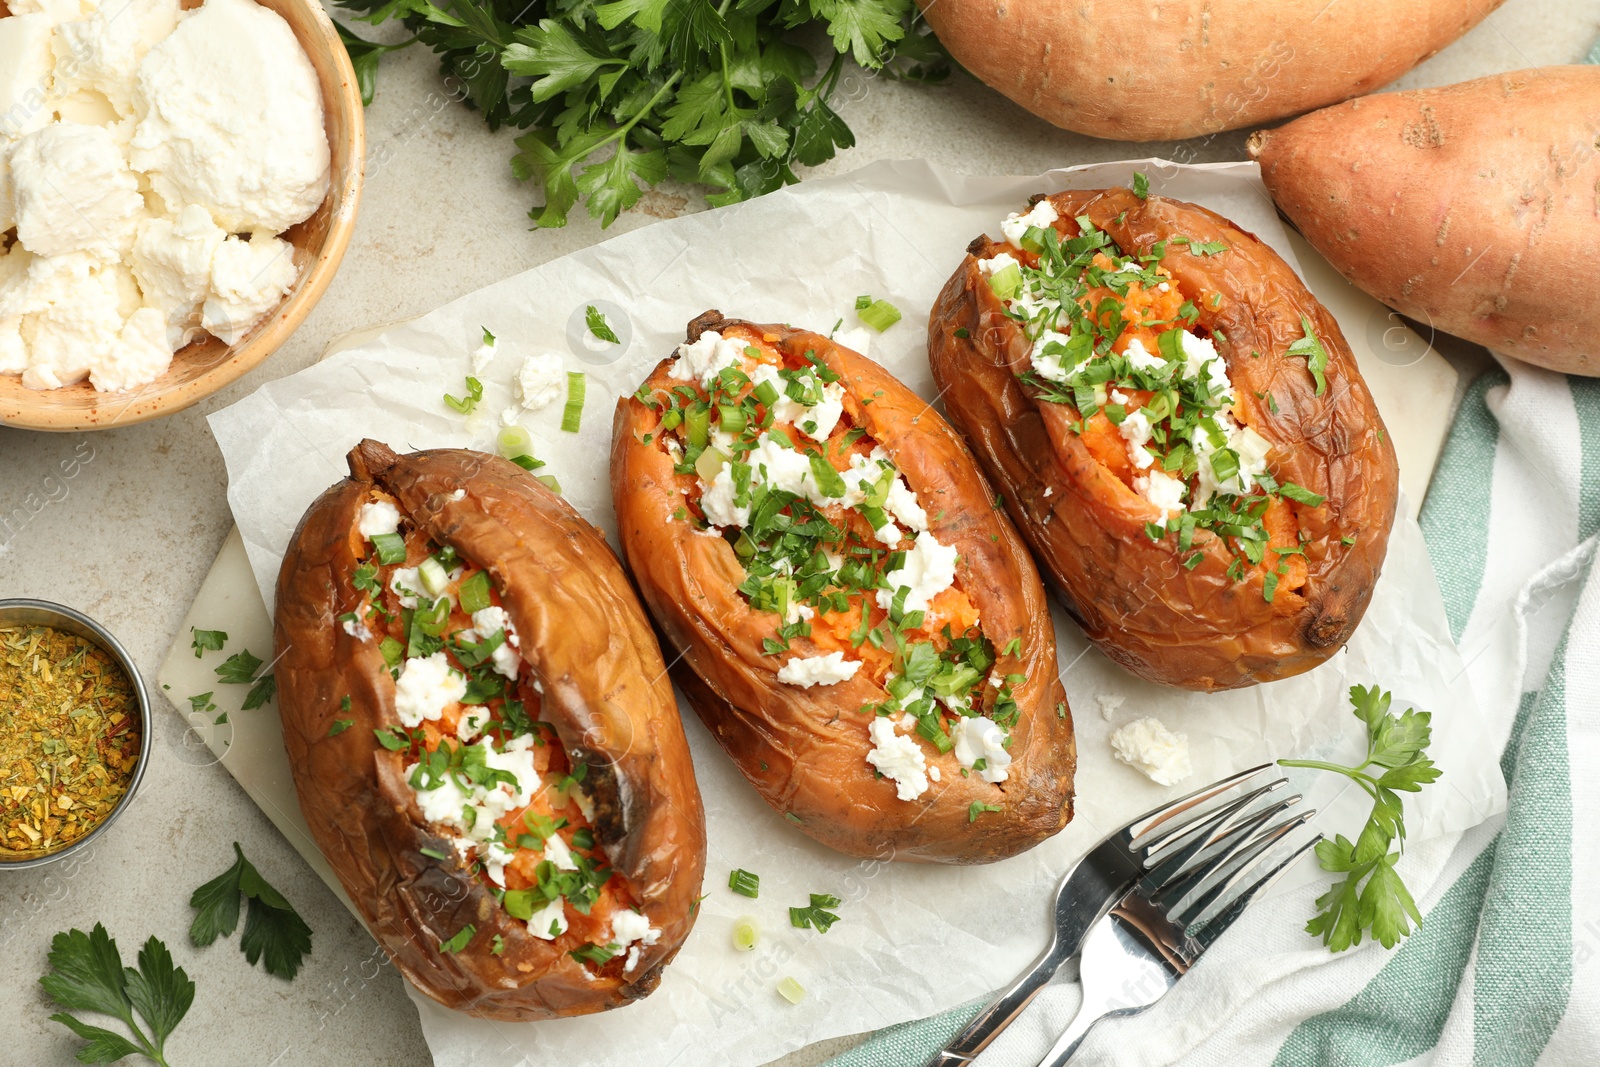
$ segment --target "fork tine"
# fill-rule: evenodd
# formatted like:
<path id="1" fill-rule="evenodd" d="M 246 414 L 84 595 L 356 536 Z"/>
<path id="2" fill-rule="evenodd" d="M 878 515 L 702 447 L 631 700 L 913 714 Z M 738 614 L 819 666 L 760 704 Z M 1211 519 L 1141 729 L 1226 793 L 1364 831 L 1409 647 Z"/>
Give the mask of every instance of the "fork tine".
<path id="1" fill-rule="evenodd" d="M 1259 810 L 1224 834 L 1207 850 L 1203 850 L 1200 861 L 1191 865 L 1176 876 L 1159 884 L 1154 883 L 1153 898 L 1170 904 L 1182 899 L 1238 857 L 1255 842 L 1270 822 L 1285 813 L 1302 799 L 1298 793 Z"/>
<path id="2" fill-rule="evenodd" d="M 1253 884 L 1243 891 L 1220 912 L 1191 935 L 1200 944 L 1202 951 L 1212 945 L 1233 923 L 1257 896 L 1273 884 L 1308 850 L 1313 848 L 1324 839 L 1322 834 L 1318 833 L 1297 848 Z"/>
<path id="3" fill-rule="evenodd" d="M 1256 862 L 1292 832 L 1304 824 L 1315 814 L 1315 810 L 1306 810 L 1271 827 L 1252 834 L 1234 849 L 1233 854 L 1218 860 L 1207 874 L 1220 872 L 1231 867 L 1227 874 L 1209 889 L 1199 892 L 1191 899 L 1186 899 L 1168 912 L 1174 921 L 1187 924 L 1205 913 L 1208 909 L 1249 875 Z M 1195 881 L 1194 888 L 1198 889 L 1204 878 Z M 1175 896 L 1171 900 L 1177 901 L 1182 898 Z"/>
<path id="4" fill-rule="evenodd" d="M 1247 793 L 1238 799 L 1159 834 L 1137 850 L 1143 852 L 1146 867 L 1150 866 L 1152 862 L 1166 864 L 1167 860 L 1158 858 L 1156 854 L 1175 847 L 1177 842 L 1194 833 L 1214 843 L 1222 834 L 1219 827 L 1230 823 L 1235 816 L 1253 805 L 1255 801 L 1287 784 L 1287 779 L 1280 778 Z M 1192 843 L 1181 850 L 1192 855 L 1195 850 Z"/>
<path id="5" fill-rule="evenodd" d="M 1163 824 L 1187 811 L 1212 799 L 1238 784 L 1262 772 L 1273 768 L 1275 764 L 1269 762 L 1237 773 L 1145 813 L 1129 823 L 1122 833 L 1124 840 L 1131 841 L 1150 833 Z"/>

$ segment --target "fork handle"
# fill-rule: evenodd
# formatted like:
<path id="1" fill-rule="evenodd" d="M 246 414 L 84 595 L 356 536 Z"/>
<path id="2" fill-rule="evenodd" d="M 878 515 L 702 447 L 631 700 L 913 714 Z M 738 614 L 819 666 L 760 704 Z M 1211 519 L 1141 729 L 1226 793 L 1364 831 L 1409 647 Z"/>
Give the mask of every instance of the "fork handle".
<path id="1" fill-rule="evenodd" d="M 1038 1067 L 1065 1067 L 1090 1029 L 1108 1013 L 1105 1005 L 1092 1002 L 1086 998 L 1072 1022 L 1048 1053 L 1039 1062 Z"/>
<path id="2" fill-rule="evenodd" d="M 926 1067 L 965 1067 L 1011 1023 L 1049 982 L 1062 965 L 1076 954 L 1054 940 L 1034 963 L 973 1018 L 968 1025 L 928 1061 Z"/>

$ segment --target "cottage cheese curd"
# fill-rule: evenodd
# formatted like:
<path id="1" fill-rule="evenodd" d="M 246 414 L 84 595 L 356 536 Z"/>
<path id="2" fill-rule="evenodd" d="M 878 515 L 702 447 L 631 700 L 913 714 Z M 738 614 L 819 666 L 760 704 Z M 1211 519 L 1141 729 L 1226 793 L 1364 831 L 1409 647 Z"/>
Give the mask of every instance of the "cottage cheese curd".
<path id="1" fill-rule="evenodd" d="M 249 0 L 213 0 L 187 14 L 175 0 L 12 0 L 10 17 L 0 18 L 0 251 L 0 373 L 18 374 L 29 389 L 61 388 L 87 379 L 99 391 L 125 390 L 149 383 L 168 370 L 173 352 L 205 331 L 235 345 L 290 291 L 297 277 L 292 247 L 276 235 L 311 216 L 327 195 L 330 159 L 319 86 L 309 60 L 281 17 Z"/>

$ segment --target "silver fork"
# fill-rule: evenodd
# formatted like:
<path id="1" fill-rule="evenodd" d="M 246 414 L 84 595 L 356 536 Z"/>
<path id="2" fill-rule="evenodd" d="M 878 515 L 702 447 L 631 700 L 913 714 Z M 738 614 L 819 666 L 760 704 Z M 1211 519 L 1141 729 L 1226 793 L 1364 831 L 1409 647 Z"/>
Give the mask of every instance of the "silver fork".
<path id="1" fill-rule="evenodd" d="M 1227 831 L 1171 849 L 1093 925 L 1083 940 L 1080 968 L 1083 1000 L 1073 1021 L 1038 1067 L 1064 1067 L 1091 1028 L 1103 1018 L 1139 1014 L 1160 999 L 1240 916 L 1249 905 L 1322 837 L 1317 834 L 1271 863 L 1277 847 L 1316 813 L 1305 809 L 1281 819 L 1277 815 L 1300 800 L 1297 795 L 1280 808 L 1269 808 L 1235 822 Z"/>
<path id="2" fill-rule="evenodd" d="M 929 1061 L 927 1067 L 965 1067 L 1011 1023 L 1064 965 L 1079 954 L 1081 942 L 1094 923 L 1142 875 L 1160 852 L 1164 861 L 1185 854 L 1189 859 L 1216 842 L 1256 801 L 1287 784 L 1280 777 L 1217 807 L 1207 807 L 1208 803 L 1275 766 L 1269 763 L 1239 772 L 1139 816 L 1115 832 L 1071 868 L 1060 882 L 1052 906 L 1052 939 L 1038 958 Z"/>

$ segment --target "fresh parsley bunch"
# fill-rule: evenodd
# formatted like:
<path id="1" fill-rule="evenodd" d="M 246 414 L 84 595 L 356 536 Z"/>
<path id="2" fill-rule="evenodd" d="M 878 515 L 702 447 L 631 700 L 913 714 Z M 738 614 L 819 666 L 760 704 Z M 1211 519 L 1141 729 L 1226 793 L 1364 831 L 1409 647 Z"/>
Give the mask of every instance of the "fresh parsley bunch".
<path id="1" fill-rule="evenodd" d="M 830 104 L 849 56 L 860 67 L 918 81 L 941 81 L 951 70 L 948 57 L 931 33 L 913 28 L 914 0 L 441 0 L 335 0 L 374 25 L 398 18 L 440 57 L 441 73 L 460 82 L 468 103 L 482 112 L 491 130 L 506 125 L 530 131 L 518 138 L 511 168 L 520 180 L 539 179 L 546 202 L 529 213 L 539 226 L 562 226 L 579 198 L 587 198 L 589 213 L 607 225 L 665 177 L 710 186 L 709 203 L 719 206 L 759 195 L 797 181 L 794 165 L 815 166 L 854 144 L 853 133 Z M 408 43 L 376 45 L 341 28 L 366 101 L 370 101 L 380 56 Z M 831 45 L 831 59 L 822 73 L 807 43 L 821 43 L 820 29 Z"/>
<path id="2" fill-rule="evenodd" d="M 1431 739 L 1431 714 L 1410 709 L 1398 716 L 1390 712 L 1391 695 L 1375 687 L 1352 686 L 1349 692 L 1355 715 L 1366 724 L 1369 739 L 1366 759 L 1355 768 L 1315 760 L 1279 760 L 1279 765 L 1327 770 L 1352 778 L 1373 800 L 1372 815 L 1354 843 L 1342 835 L 1319 843 L 1315 851 L 1323 869 L 1345 876 L 1315 902 L 1319 912 L 1307 923 L 1307 932 L 1321 937 L 1331 951 L 1338 952 L 1359 944 L 1365 932 L 1390 949 L 1421 923 L 1421 915 L 1395 867 L 1402 853 L 1405 831 L 1401 792 L 1419 792 L 1422 786 L 1436 781 L 1442 772 L 1424 753 Z"/>

